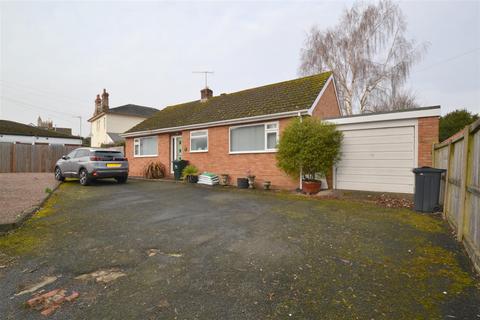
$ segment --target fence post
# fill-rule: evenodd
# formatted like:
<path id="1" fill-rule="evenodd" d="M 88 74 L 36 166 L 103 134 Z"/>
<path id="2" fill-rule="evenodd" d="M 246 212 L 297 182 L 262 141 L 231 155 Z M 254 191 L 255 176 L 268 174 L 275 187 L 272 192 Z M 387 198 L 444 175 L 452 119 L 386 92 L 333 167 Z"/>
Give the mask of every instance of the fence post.
<path id="1" fill-rule="evenodd" d="M 447 171 L 445 176 L 445 180 L 444 201 L 444 207 L 443 214 L 444 218 L 447 218 L 449 202 L 449 187 L 450 183 L 449 182 L 450 178 L 451 166 L 452 161 L 451 160 L 453 154 L 452 149 L 452 142 L 450 141 L 447 148 Z"/>
<path id="2" fill-rule="evenodd" d="M 463 146 L 462 165 L 461 179 L 460 183 L 459 210 L 457 232 L 457 240 L 461 241 L 463 238 L 464 229 L 466 200 L 467 178 L 468 169 L 469 147 L 469 125 L 464 128 Z"/>
<path id="3" fill-rule="evenodd" d="M 11 153 L 10 162 L 11 160 L 10 167 L 10 172 L 15 173 L 16 171 L 16 145 L 17 144 L 13 143 L 11 145 Z"/>

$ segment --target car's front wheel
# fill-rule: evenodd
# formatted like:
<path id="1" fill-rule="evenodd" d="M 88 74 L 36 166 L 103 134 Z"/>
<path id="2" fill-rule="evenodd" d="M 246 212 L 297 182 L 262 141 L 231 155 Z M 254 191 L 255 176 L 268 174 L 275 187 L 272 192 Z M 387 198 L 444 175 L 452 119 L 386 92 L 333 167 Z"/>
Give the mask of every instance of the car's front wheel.
<path id="1" fill-rule="evenodd" d="M 126 182 L 128 178 L 128 176 L 122 176 L 118 177 L 115 177 L 116 181 L 119 183 L 126 183 Z"/>
<path id="2" fill-rule="evenodd" d="M 54 172 L 55 178 L 56 180 L 61 182 L 65 180 L 65 178 L 62 174 L 61 169 L 58 167 L 56 167 Z"/>
<path id="3" fill-rule="evenodd" d="M 88 178 L 88 173 L 86 169 L 81 169 L 79 173 L 79 181 L 82 186 L 86 186 L 89 185 L 90 181 L 89 176 Z"/>

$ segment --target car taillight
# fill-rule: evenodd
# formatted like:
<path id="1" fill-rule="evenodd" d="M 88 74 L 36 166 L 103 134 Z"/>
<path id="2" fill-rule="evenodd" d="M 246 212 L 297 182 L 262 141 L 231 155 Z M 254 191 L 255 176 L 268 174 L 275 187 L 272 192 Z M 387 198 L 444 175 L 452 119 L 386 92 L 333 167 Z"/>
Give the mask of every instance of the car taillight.
<path id="1" fill-rule="evenodd" d="M 112 159 L 114 160 L 112 161 L 128 161 L 128 159 L 126 158 L 120 157 L 116 157 Z"/>
<path id="2" fill-rule="evenodd" d="M 105 159 L 101 157 L 93 156 L 89 158 L 91 159 L 89 160 L 94 161 L 104 161 Z"/>

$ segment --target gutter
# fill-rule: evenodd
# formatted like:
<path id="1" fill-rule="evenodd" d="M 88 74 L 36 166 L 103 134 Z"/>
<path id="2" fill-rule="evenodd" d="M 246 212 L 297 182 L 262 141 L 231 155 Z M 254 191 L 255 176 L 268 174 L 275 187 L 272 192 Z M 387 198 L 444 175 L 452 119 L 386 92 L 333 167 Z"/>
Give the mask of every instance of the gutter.
<path id="1" fill-rule="evenodd" d="M 271 114 L 256 116 L 233 119 L 210 122 L 204 123 L 173 127 L 140 131 L 127 133 L 121 133 L 120 136 L 125 138 L 130 137 L 136 137 L 141 136 L 152 135 L 162 133 L 173 132 L 187 130 L 198 129 L 208 127 L 221 126 L 226 125 L 237 124 L 260 121 L 266 120 L 270 120 L 282 118 L 294 117 L 300 115 L 308 115 L 308 109 L 303 109 L 305 110 L 300 110 Z"/>

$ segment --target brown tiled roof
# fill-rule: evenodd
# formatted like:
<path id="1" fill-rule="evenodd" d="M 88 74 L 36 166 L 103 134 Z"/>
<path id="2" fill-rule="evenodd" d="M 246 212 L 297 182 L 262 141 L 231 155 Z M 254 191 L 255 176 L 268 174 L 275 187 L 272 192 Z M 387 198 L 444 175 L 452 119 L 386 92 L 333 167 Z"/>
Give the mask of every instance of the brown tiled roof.
<path id="1" fill-rule="evenodd" d="M 81 139 L 80 137 L 58 132 L 41 128 L 20 123 L 12 121 L 4 120 L 0 120 L 0 134 L 14 135 L 31 136 L 51 137 L 66 138 L 72 138 Z"/>
<path id="2" fill-rule="evenodd" d="M 320 74 L 282 82 L 213 97 L 204 102 L 199 100 L 166 107 L 126 132 L 133 132 L 159 129 L 227 120 L 302 110 L 310 108 L 332 72 L 325 72 Z"/>

